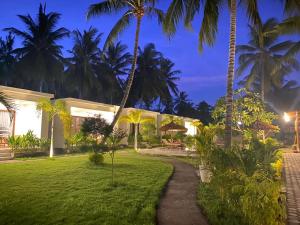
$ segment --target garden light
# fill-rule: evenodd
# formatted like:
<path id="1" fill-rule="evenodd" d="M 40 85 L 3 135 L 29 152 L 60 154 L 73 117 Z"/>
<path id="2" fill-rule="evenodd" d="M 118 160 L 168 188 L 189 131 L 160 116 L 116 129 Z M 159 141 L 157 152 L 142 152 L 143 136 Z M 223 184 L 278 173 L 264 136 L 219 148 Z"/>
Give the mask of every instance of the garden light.
<path id="1" fill-rule="evenodd" d="M 289 115 L 285 112 L 284 111 L 284 115 L 283 118 L 285 122 L 290 122 L 291 119 Z"/>

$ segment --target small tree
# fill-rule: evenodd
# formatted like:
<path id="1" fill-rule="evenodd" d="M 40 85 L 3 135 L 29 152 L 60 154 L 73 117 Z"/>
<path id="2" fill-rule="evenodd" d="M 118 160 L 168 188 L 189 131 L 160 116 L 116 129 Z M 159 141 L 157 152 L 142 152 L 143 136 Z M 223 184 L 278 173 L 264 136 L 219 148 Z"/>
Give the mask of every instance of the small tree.
<path id="1" fill-rule="evenodd" d="M 154 122 L 154 118 L 152 117 L 142 117 L 142 111 L 140 110 L 133 110 L 135 111 L 131 111 L 128 115 L 121 116 L 119 120 L 119 122 L 120 122 L 124 121 L 129 123 L 134 124 L 134 148 L 136 152 L 138 149 L 138 125 L 141 124 L 149 123 Z"/>
<path id="2" fill-rule="evenodd" d="M 53 103 L 48 99 L 43 98 L 39 101 L 37 106 L 37 110 L 42 110 L 48 113 L 49 118 L 51 122 L 51 136 L 50 153 L 50 157 L 53 157 L 54 149 L 53 143 L 54 119 L 57 115 L 62 122 L 64 126 L 64 135 L 66 138 L 69 134 L 70 129 L 71 125 L 71 118 L 70 113 L 66 110 L 65 103 L 61 100 L 57 100 Z"/>
<path id="3" fill-rule="evenodd" d="M 114 163 L 115 151 L 116 151 L 118 146 L 122 139 L 126 137 L 126 131 L 125 133 L 122 129 L 116 128 L 115 128 L 111 134 L 109 136 L 106 142 L 108 147 L 108 152 L 111 159 L 111 166 L 112 180 L 112 184 L 114 184 Z"/>

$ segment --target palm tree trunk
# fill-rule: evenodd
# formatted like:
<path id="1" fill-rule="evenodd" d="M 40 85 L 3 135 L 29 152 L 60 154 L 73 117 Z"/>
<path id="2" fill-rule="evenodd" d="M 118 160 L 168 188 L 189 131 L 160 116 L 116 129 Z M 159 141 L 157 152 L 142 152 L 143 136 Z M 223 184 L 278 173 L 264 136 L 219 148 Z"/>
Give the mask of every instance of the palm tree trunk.
<path id="1" fill-rule="evenodd" d="M 237 17 L 236 12 L 237 9 L 236 4 L 236 0 L 231 0 L 230 23 L 230 35 L 229 56 L 228 68 L 227 81 L 227 85 L 226 106 L 226 110 L 225 131 L 225 147 L 229 148 L 231 147 L 232 133 L 232 122 L 233 100 L 233 89 L 234 71 L 236 47 L 236 21 Z"/>
<path id="2" fill-rule="evenodd" d="M 134 124 L 134 130 L 135 128 L 134 133 L 134 150 L 137 151 L 138 149 L 138 124 Z"/>
<path id="3" fill-rule="evenodd" d="M 124 108 L 128 98 L 130 92 L 134 77 L 135 73 L 137 60 L 138 54 L 139 37 L 141 25 L 141 21 L 142 17 L 137 17 L 137 21 L 135 37 L 134 48 L 133 60 L 131 70 L 129 77 L 127 81 L 127 85 L 125 91 L 124 90 L 124 95 L 119 108 L 110 126 L 110 130 L 109 128 L 110 133 L 107 133 L 102 140 L 102 144 L 104 144 L 108 136 L 112 131 L 118 120 L 121 115 L 123 108 Z"/>
<path id="4" fill-rule="evenodd" d="M 51 124 L 51 137 L 50 152 L 50 158 L 54 157 L 53 156 L 54 150 L 54 142 L 53 144 L 54 140 L 54 117 L 52 117 Z"/>

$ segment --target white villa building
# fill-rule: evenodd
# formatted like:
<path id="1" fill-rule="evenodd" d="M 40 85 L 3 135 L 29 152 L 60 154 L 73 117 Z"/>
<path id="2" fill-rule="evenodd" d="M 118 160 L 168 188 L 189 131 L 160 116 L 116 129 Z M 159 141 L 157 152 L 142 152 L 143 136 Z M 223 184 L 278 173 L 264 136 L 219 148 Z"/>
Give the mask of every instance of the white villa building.
<path id="1" fill-rule="evenodd" d="M 8 112 L 4 106 L 0 104 L 0 148 L 7 147 L 7 137 L 14 135 L 21 135 L 25 134 L 31 129 L 35 135 L 40 138 L 49 138 L 50 134 L 49 118 L 45 112 L 37 111 L 36 107 L 39 100 L 45 98 L 55 101 L 53 94 L 44 93 L 22 89 L 4 86 L 0 86 L 0 92 L 3 92 L 13 102 L 15 110 L 13 119 L 11 120 Z M 102 118 L 106 119 L 108 123 L 111 123 L 119 107 L 119 106 L 72 98 L 66 98 L 62 99 L 59 99 L 64 101 L 67 109 L 72 117 L 71 135 L 78 132 L 84 119 L 88 117 L 93 117 L 100 114 Z M 65 147 L 65 143 L 63 127 L 62 123 L 59 118 L 55 118 L 54 125 L 54 148 L 61 149 Z M 147 117 L 153 117 L 155 120 L 157 134 L 160 135 L 161 121 L 168 115 L 146 110 L 143 110 L 143 115 Z M 187 128 L 186 134 L 191 135 L 196 135 L 196 129 L 192 124 L 193 118 L 178 117 L 183 121 L 183 125 Z M 131 128 L 130 124 L 123 122 L 117 125 L 117 126 L 129 132 Z M 136 109 L 133 108 L 125 108 L 121 114 L 125 115 L 131 111 Z"/>

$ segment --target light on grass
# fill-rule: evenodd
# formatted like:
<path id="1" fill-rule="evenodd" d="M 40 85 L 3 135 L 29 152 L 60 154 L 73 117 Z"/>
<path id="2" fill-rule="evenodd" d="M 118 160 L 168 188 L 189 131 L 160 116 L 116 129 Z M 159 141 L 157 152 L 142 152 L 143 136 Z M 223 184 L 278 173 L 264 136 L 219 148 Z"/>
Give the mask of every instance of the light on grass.
<path id="1" fill-rule="evenodd" d="M 284 111 L 284 115 L 283 118 L 285 122 L 290 122 L 291 119 L 289 115 L 285 112 Z"/>
<path id="2" fill-rule="evenodd" d="M 243 124 L 241 123 L 243 122 L 239 121 L 236 123 L 240 126 Z"/>

